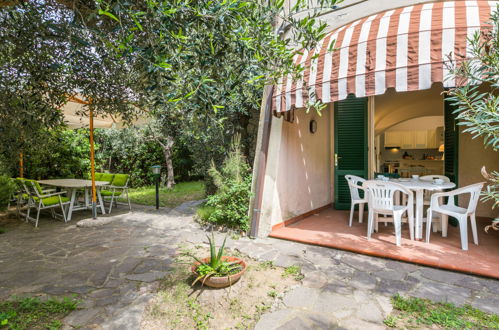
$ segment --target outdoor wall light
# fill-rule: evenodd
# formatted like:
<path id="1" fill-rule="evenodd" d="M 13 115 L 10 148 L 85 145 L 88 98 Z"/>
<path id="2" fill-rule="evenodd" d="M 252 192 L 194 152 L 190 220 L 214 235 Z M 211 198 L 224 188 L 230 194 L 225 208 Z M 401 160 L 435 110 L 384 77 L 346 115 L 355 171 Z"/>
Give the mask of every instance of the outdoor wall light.
<path id="1" fill-rule="evenodd" d="M 317 122 L 315 120 L 311 120 L 309 124 L 309 127 L 310 133 L 314 134 L 317 130 Z"/>
<path id="2" fill-rule="evenodd" d="M 155 166 L 151 166 L 151 168 L 154 178 L 155 176 L 156 190 L 156 209 L 159 209 L 159 185 L 161 170 L 161 166 L 159 165 L 153 165 Z"/>

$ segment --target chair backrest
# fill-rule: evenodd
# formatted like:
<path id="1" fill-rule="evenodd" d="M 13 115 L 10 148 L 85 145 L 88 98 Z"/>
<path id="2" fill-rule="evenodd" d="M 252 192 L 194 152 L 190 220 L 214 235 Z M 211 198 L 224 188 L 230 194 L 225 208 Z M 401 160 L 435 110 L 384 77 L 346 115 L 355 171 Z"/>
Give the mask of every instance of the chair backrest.
<path id="1" fill-rule="evenodd" d="M 474 213 L 476 210 L 477 205 L 480 197 L 480 193 L 485 183 L 486 182 L 481 182 L 479 183 L 478 183 L 459 188 L 449 192 L 448 193 L 452 195 L 470 194 L 470 196 L 467 208 L 467 213 Z M 449 198 L 449 202 L 453 202 L 453 198 Z"/>
<path id="2" fill-rule="evenodd" d="M 25 184 L 25 179 L 23 178 L 17 177 L 19 178 L 15 178 L 14 181 L 18 189 L 21 193 L 29 194 L 29 191 Z"/>
<path id="3" fill-rule="evenodd" d="M 368 195 L 368 199 L 369 207 L 374 209 L 376 211 L 393 211 L 395 206 L 394 201 L 395 193 L 399 191 L 407 195 L 408 195 L 407 201 L 407 205 L 411 205 L 413 201 L 412 193 L 408 189 L 401 185 L 395 183 L 372 180 L 364 182 L 363 186 L 366 190 Z"/>
<path id="4" fill-rule="evenodd" d="M 421 177 L 420 176 L 420 180 L 425 181 L 432 181 L 436 179 L 440 179 L 444 181 L 445 182 L 450 182 L 450 180 L 447 176 L 441 175 L 426 175 Z"/>
<path id="5" fill-rule="evenodd" d="M 28 179 L 22 179 L 25 186 L 29 192 L 31 194 L 34 196 L 41 196 L 43 193 L 42 189 L 40 185 L 36 180 Z"/>
<path id="6" fill-rule="evenodd" d="M 363 199 L 360 196 L 359 186 L 362 186 L 363 184 L 366 180 L 363 178 L 353 175 L 345 175 L 345 177 L 348 183 L 351 197 L 352 200 L 359 200 Z"/>
<path id="7" fill-rule="evenodd" d="M 111 181 L 112 182 L 114 178 L 114 174 L 108 173 L 101 173 L 101 176 L 99 181 L 105 181 L 110 183 L 111 185 Z"/>
<path id="8" fill-rule="evenodd" d="M 41 197 L 42 197 L 41 189 L 37 181 L 26 179 L 24 181 L 24 185 L 26 188 L 28 195 L 32 196 Z"/>
<path id="9" fill-rule="evenodd" d="M 400 178 L 400 174 L 398 173 L 389 173 L 375 172 L 374 174 L 374 178 L 376 178 L 380 175 L 382 175 L 389 178 L 396 178 L 396 179 Z"/>
<path id="10" fill-rule="evenodd" d="M 127 174 L 115 174 L 113 179 L 111 183 L 111 185 L 119 187 L 126 187 L 129 179 L 129 175 Z"/>

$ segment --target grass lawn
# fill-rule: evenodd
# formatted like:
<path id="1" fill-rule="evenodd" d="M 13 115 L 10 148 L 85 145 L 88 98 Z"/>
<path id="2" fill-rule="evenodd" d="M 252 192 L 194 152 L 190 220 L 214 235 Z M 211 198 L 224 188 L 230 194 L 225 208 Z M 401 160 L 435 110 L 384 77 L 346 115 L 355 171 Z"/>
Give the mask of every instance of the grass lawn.
<path id="1" fill-rule="evenodd" d="M 173 189 L 168 189 L 160 186 L 160 206 L 173 208 L 187 201 L 203 199 L 205 196 L 205 186 L 203 181 L 194 181 L 190 182 L 182 182 L 175 185 Z M 129 190 L 131 202 L 137 204 L 155 206 L 155 186 L 144 186 L 146 187 L 134 188 Z"/>
<path id="2" fill-rule="evenodd" d="M 11 300 L 0 302 L 0 329 L 58 329 L 62 327 L 61 320 L 72 311 L 76 309 L 78 301 L 70 298 L 64 298 L 61 300 L 51 299 L 43 301 L 38 298 L 26 297 L 28 298 L 15 298 Z"/>
<path id="3" fill-rule="evenodd" d="M 394 310 L 392 314 L 384 320 L 386 326 L 396 328 L 411 328 L 452 329 L 499 329 L 499 315 L 489 314 L 476 309 L 468 305 L 461 307 L 457 307 L 449 303 L 438 303 L 423 299 L 411 297 L 407 298 L 397 295 L 391 299 Z"/>

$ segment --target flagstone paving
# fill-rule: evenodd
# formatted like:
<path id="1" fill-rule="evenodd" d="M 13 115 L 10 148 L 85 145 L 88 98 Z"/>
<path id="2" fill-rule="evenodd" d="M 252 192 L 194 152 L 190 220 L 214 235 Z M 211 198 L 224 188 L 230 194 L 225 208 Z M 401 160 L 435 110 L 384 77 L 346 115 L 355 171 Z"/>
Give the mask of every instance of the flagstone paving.
<path id="1" fill-rule="evenodd" d="M 6 227 L 8 231 L 0 236 L 0 300 L 14 295 L 67 296 L 76 293 L 83 304 L 64 319 L 65 327 L 86 327 L 110 329 L 138 329 L 145 306 L 153 296 L 158 282 L 169 270 L 179 244 L 184 242 L 199 244 L 206 241 L 205 232 L 191 219 L 197 202 L 189 202 L 173 210 L 164 209 L 157 211 L 150 208 L 135 206 L 133 212 L 115 215 L 100 227 L 76 227 L 76 220 L 67 224 L 44 220 L 38 229 L 17 220 L 10 220 Z M 488 312 L 499 314 L 499 281 L 356 254 L 348 252 L 269 238 L 252 240 L 247 238 L 228 241 L 227 246 L 259 260 L 271 261 L 278 266 L 300 265 L 304 276 L 303 283 L 287 292 L 257 324 L 255 329 L 360 328 L 385 328 L 382 321 L 391 311 L 390 297 L 397 293 L 458 304 L 468 304 Z"/>

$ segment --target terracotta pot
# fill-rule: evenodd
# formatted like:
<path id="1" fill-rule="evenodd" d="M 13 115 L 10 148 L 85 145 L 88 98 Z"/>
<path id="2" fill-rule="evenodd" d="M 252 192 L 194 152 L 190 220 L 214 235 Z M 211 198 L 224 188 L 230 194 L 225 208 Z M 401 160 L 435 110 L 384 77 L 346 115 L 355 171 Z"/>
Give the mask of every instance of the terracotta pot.
<path id="1" fill-rule="evenodd" d="M 240 259 L 236 257 L 223 256 L 222 259 L 223 261 L 232 262 L 238 262 L 242 266 L 242 270 L 235 274 L 229 276 L 219 277 L 211 276 L 206 279 L 204 277 L 199 280 L 200 284 L 204 282 L 204 285 L 215 288 L 222 288 L 227 287 L 233 284 L 239 280 L 246 270 L 247 266 L 244 260 Z M 196 272 L 197 268 L 201 263 L 197 262 L 191 266 L 191 271 L 196 277 L 200 275 Z M 200 260 L 205 263 L 209 263 L 210 258 L 204 258 Z"/>

